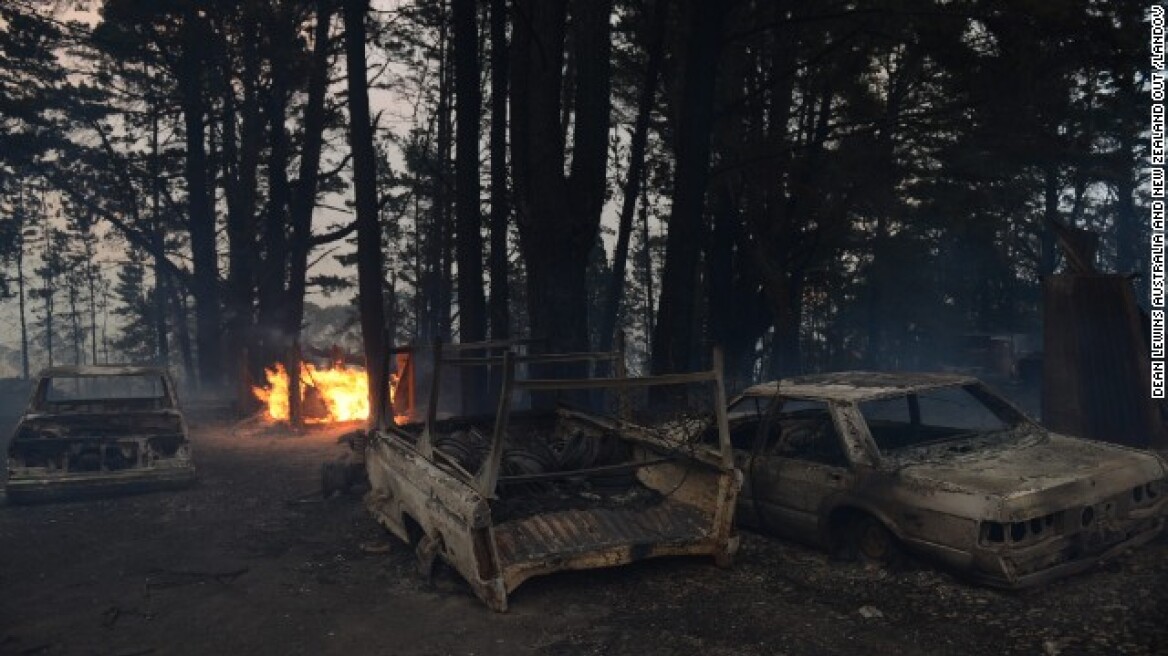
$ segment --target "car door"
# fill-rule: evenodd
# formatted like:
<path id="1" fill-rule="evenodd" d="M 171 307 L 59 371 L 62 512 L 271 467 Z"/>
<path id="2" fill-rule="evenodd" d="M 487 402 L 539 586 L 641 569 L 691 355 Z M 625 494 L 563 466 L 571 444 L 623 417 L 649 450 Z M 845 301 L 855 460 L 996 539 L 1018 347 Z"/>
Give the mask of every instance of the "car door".
<path id="1" fill-rule="evenodd" d="M 749 468 L 749 475 L 753 483 L 751 491 L 762 529 L 805 542 L 819 539 L 819 512 L 825 500 L 848 488 L 854 481 L 854 475 L 849 468 L 842 441 L 829 405 L 822 401 L 782 399 L 764 421 Z"/>
<path id="2" fill-rule="evenodd" d="M 742 488 L 739 492 L 736 513 L 738 523 L 746 526 L 757 527 L 759 523 L 751 490 L 752 482 L 749 471 L 760 429 L 774 400 L 771 396 L 743 396 L 729 405 L 727 412 L 730 439 L 735 467 L 745 475 Z M 713 446 L 717 443 L 716 427 L 711 427 L 703 438 L 706 443 Z"/>

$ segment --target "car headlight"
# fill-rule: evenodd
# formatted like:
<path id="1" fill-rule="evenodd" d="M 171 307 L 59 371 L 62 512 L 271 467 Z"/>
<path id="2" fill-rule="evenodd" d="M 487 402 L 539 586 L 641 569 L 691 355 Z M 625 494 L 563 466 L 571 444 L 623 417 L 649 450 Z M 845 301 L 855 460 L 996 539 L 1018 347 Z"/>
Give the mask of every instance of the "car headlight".
<path id="1" fill-rule="evenodd" d="M 1013 522 L 1005 522 L 987 521 L 980 523 L 979 542 L 984 545 L 990 546 L 1007 544 L 1016 545 L 1025 545 L 1037 542 L 1050 535 L 1063 533 L 1065 512 L 1056 512 L 1025 520 Z"/>

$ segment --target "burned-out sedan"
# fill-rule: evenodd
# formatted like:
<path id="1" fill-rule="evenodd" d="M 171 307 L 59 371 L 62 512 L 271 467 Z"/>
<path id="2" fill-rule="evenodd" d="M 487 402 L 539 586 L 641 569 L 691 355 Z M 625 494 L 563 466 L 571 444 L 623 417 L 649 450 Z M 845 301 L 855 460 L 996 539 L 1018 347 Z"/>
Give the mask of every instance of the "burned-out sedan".
<path id="1" fill-rule="evenodd" d="M 8 445 L 6 492 L 10 502 L 44 501 L 102 494 L 135 492 L 183 487 L 196 480 L 186 423 L 178 407 L 173 380 L 163 368 L 119 366 L 50 367 L 38 376 L 29 404 Z"/>
<path id="2" fill-rule="evenodd" d="M 850 372 L 800 377 L 751 387 L 729 406 L 729 421 L 737 465 L 747 477 L 737 505 L 740 524 L 847 553 L 867 561 L 895 561 L 904 549 L 956 568 L 987 584 L 1012 588 L 1026 587 L 1087 569 L 1100 560 L 1152 539 L 1163 528 L 1168 510 L 1168 470 L 1161 459 L 1151 453 L 1050 433 L 973 377 L 953 375 Z"/>

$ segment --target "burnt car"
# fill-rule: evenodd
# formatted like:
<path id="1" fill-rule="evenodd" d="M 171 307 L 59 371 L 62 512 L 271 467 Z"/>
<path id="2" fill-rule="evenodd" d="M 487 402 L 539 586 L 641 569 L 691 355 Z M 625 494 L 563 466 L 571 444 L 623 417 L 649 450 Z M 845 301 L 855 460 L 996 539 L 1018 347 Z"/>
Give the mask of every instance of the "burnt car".
<path id="1" fill-rule="evenodd" d="M 6 490 L 9 501 L 18 503 L 53 500 L 98 494 L 125 493 L 184 487 L 196 480 L 188 430 L 179 408 L 172 379 L 163 368 L 118 366 L 74 366 L 49 368 L 38 375 L 27 410 L 21 418 L 8 445 Z"/>
<path id="2" fill-rule="evenodd" d="M 747 477 L 738 499 L 738 520 L 742 525 L 843 552 L 865 561 L 894 562 L 907 550 L 952 567 L 985 584 L 1008 588 L 1027 587 L 1090 568 L 1094 563 L 1152 539 L 1163 529 L 1168 503 L 1168 469 L 1159 457 L 1139 450 L 1063 436 L 1044 429 L 975 378 L 960 375 L 850 372 L 807 376 L 753 386 L 731 403 L 728 412 L 736 463 Z"/>

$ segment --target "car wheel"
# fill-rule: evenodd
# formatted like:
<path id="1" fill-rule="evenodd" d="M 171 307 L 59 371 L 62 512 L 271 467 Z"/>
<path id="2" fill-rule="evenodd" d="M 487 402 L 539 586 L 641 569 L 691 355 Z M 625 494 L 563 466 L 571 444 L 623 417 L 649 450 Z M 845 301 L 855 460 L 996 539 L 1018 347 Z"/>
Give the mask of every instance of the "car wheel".
<path id="1" fill-rule="evenodd" d="M 858 515 L 851 522 L 848 533 L 850 550 L 860 562 L 892 566 L 899 564 L 902 560 L 903 553 L 895 536 L 877 519 L 869 515 Z"/>

